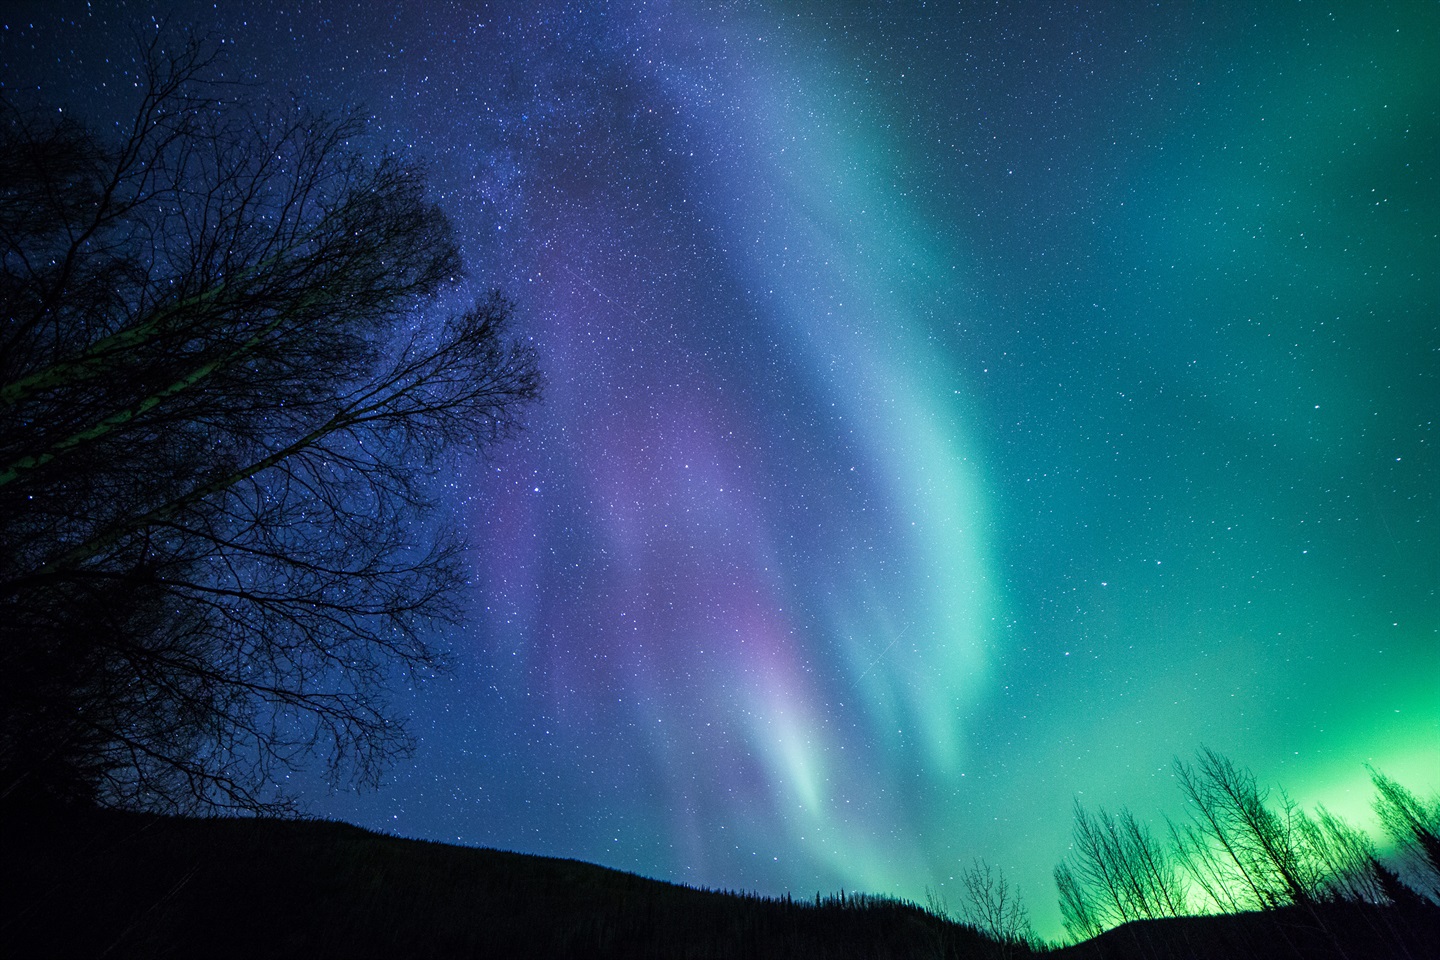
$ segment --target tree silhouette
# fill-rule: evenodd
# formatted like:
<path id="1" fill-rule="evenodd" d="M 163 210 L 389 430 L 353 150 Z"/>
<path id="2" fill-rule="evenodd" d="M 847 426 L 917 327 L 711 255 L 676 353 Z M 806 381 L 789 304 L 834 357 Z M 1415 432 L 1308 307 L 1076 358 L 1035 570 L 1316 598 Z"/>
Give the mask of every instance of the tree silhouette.
<path id="1" fill-rule="evenodd" d="M 1358 931 L 1399 956 L 1411 956 L 1409 944 L 1436 922 L 1435 907 L 1381 859 L 1368 835 L 1321 805 L 1310 816 L 1282 789 L 1263 789 L 1254 774 L 1212 750 L 1200 750 L 1193 765 L 1175 759 L 1175 776 L 1188 805 L 1184 820 L 1168 822 L 1168 843 L 1157 840 L 1126 808 L 1112 818 L 1103 808 L 1093 815 L 1077 801 L 1070 854 L 1054 870 L 1062 920 L 1071 939 L 1088 941 L 1120 925 L 1214 912 L 1275 917 L 1275 923 L 1253 932 L 1278 939 L 1287 952 L 1308 956 L 1312 948 L 1326 955 L 1346 956 L 1345 941 Z M 1440 802 L 1421 800 L 1389 778 L 1371 769 L 1377 791 L 1376 810 L 1416 876 L 1428 874 L 1428 854 L 1440 820 Z M 1135 933 L 1144 924 L 1130 928 L 1137 950 L 1149 934 Z M 1183 939 L 1185 927 L 1161 924 L 1147 929 L 1178 931 Z M 1203 939 L 1183 946 L 1188 950 L 1205 946 Z"/>
<path id="2" fill-rule="evenodd" d="M 1198 752 L 1196 767 L 1175 760 L 1176 777 L 1189 804 L 1190 825 L 1177 831 L 1191 876 L 1207 891 L 1222 890 L 1226 909 L 1266 909 L 1292 904 L 1305 906 L 1323 898 L 1326 888 L 1325 868 L 1307 842 L 1311 835 L 1304 813 L 1283 790 L 1279 791 L 1279 809 L 1271 808 L 1267 791 L 1260 788 L 1254 775 L 1211 749 Z"/>
<path id="3" fill-rule="evenodd" d="M 991 867 L 985 860 L 977 859 L 961 873 L 964 892 L 960 913 L 960 920 L 979 930 L 996 942 L 1003 957 L 1028 955 L 1036 939 L 1027 909 L 1017 891 L 1010 884 L 1001 869 Z"/>
<path id="4" fill-rule="evenodd" d="M 1440 903 L 1440 796 L 1432 796 L 1428 801 L 1422 800 L 1405 787 L 1383 773 L 1370 768 L 1372 782 L 1377 792 L 1374 806 L 1381 823 L 1422 883 L 1428 887 L 1431 898 Z"/>
<path id="5" fill-rule="evenodd" d="M 1061 898 L 1062 918 L 1072 936 L 1091 937 L 1106 928 L 1132 920 L 1182 916 L 1188 913 L 1187 894 L 1182 875 L 1171 854 L 1128 809 L 1122 808 L 1119 816 L 1111 816 L 1102 808 L 1093 816 L 1076 800 L 1073 807 L 1072 856 L 1056 868 L 1055 877 Z"/>
<path id="6" fill-rule="evenodd" d="M 203 43 L 168 44 L 163 33 L 144 46 L 140 104 L 113 142 L 49 112 L 0 101 L 0 606 L 0 795 L 177 809 L 216 807 L 270 809 L 284 800 L 275 783 L 319 755 L 333 776 L 369 780 L 408 743 L 384 695 L 393 677 L 431 672 L 439 663 L 427 625 L 455 615 L 454 589 L 464 581 L 457 540 L 431 509 L 430 479 L 449 451 L 482 447 L 513 428 L 520 407 L 539 392 L 533 351 L 506 336 L 507 303 L 496 295 L 442 322 L 422 323 L 423 309 L 461 276 L 461 262 L 449 221 L 426 197 L 422 170 L 395 156 L 369 160 L 357 145 L 358 120 L 245 102 L 211 79 L 215 58 Z"/>

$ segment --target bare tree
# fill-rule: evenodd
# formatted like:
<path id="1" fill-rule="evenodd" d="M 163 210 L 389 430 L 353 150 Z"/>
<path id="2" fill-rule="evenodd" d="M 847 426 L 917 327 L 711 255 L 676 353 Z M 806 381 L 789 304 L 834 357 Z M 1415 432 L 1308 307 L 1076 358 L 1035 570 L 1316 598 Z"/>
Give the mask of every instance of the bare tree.
<path id="1" fill-rule="evenodd" d="M 1107 928 L 1099 915 L 1098 905 L 1092 902 L 1091 892 L 1076 876 L 1068 864 L 1062 861 L 1055 869 L 1054 876 L 1056 882 L 1063 925 L 1072 939 L 1077 942 L 1097 936 Z"/>
<path id="2" fill-rule="evenodd" d="M 453 450 L 474 450 L 503 436 L 539 389 L 533 351 L 505 334 L 509 307 L 498 295 L 438 322 L 425 309 L 462 271 L 447 217 L 426 199 L 423 171 L 397 157 L 365 158 L 358 121 L 235 101 L 208 79 L 214 59 L 202 43 L 168 44 L 163 34 L 146 45 L 141 102 L 114 143 L 48 114 L 0 101 L 0 561 L 0 792 L 166 808 L 272 808 L 281 774 L 323 757 L 332 775 L 370 781 L 408 742 L 386 703 L 394 678 L 429 674 L 441 661 L 427 638 L 433 623 L 455 616 L 454 590 L 464 579 L 457 540 L 432 508 L 430 476 Z"/>
<path id="3" fill-rule="evenodd" d="M 1440 903 L 1440 796 L 1432 796 L 1428 801 L 1422 800 L 1407 788 L 1375 769 L 1369 768 L 1372 780 L 1377 792 L 1374 806 L 1381 823 L 1405 858 L 1406 864 L 1429 890 L 1432 899 Z"/>
<path id="4" fill-rule="evenodd" d="M 985 933 L 1000 944 L 1006 955 L 1029 952 L 1030 945 L 1036 940 L 1028 911 L 1018 893 L 1009 883 L 1002 870 L 991 867 L 985 860 L 977 859 L 961 875 L 964 891 L 964 898 L 960 913 L 960 920 Z"/>
<path id="5" fill-rule="evenodd" d="M 1114 818 L 1101 809 L 1093 816 L 1077 801 L 1071 854 L 1054 870 L 1062 919 L 1071 938 L 1083 940 L 1130 921 L 1205 912 L 1275 911 L 1274 932 L 1289 953 L 1303 952 L 1318 934 L 1336 956 L 1343 956 L 1355 924 L 1364 924 L 1374 939 L 1399 956 L 1413 956 L 1411 922 L 1432 923 L 1434 906 L 1379 858 L 1370 837 L 1321 805 L 1309 816 L 1281 789 L 1262 789 L 1253 774 L 1211 750 L 1201 750 L 1194 766 L 1175 760 L 1175 771 L 1189 807 L 1185 821 L 1167 821 L 1169 844 L 1162 844 L 1126 809 Z M 1409 852 L 1417 873 L 1427 870 L 1427 837 L 1434 838 L 1440 818 L 1440 801 L 1423 802 L 1401 786 L 1371 770 L 1378 792 L 1376 808 L 1399 847 Z"/>
<path id="6" fill-rule="evenodd" d="M 1223 848 L 1218 849 L 1209 842 L 1208 835 L 1200 830 L 1192 823 L 1177 824 L 1167 818 L 1167 825 L 1177 862 L 1201 898 L 1201 909 L 1216 909 L 1232 913 L 1252 909 L 1254 901 L 1250 899 L 1251 891 L 1243 885 L 1236 886 L 1232 872 L 1233 868 Z"/>
<path id="7" fill-rule="evenodd" d="M 1210 749 L 1199 751 L 1195 768 L 1176 759 L 1176 776 L 1190 805 L 1190 824 L 1175 830 L 1184 868 L 1223 910 L 1268 910 L 1293 906 L 1314 930 L 1325 936 L 1338 954 L 1344 955 L 1332 923 L 1334 915 L 1321 907 L 1328 901 L 1350 898 L 1367 884 L 1357 872 L 1361 858 L 1374 862 L 1359 839 L 1342 821 L 1322 809 L 1320 824 L 1310 819 L 1283 789 L 1277 790 L 1278 804 L 1269 805 L 1269 791 L 1260 788 L 1254 775 Z"/>
<path id="8" fill-rule="evenodd" d="M 1247 909 L 1267 909 L 1290 904 L 1307 905 L 1324 897 L 1326 879 L 1324 867 L 1308 844 L 1307 817 L 1283 790 L 1279 791 L 1279 807 L 1273 810 L 1267 803 L 1269 792 L 1261 789 L 1252 773 L 1234 765 L 1230 760 L 1208 749 L 1198 753 L 1196 768 L 1176 760 L 1176 776 L 1190 805 L 1190 824 L 1184 830 L 1183 848 L 1198 859 L 1190 873 L 1205 888 L 1220 886 L 1234 905 Z M 1208 872 L 1209 882 L 1199 878 Z"/>
<path id="9" fill-rule="evenodd" d="M 1077 800 L 1074 805 L 1074 821 L 1070 861 L 1056 871 L 1063 899 L 1068 898 L 1074 926 L 1082 930 L 1108 927 L 1138 919 L 1181 916 L 1188 912 L 1186 884 L 1171 854 L 1127 808 L 1117 816 L 1111 816 L 1102 808 L 1093 816 Z"/>
<path id="10" fill-rule="evenodd" d="M 1300 824 L 1305 846 L 1321 871 L 1325 899 L 1356 903 L 1383 904 L 1389 899 L 1374 869 L 1378 856 L 1373 843 L 1365 833 L 1321 805 L 1317 808 L 1315 818 L 1302 817 Z"/>

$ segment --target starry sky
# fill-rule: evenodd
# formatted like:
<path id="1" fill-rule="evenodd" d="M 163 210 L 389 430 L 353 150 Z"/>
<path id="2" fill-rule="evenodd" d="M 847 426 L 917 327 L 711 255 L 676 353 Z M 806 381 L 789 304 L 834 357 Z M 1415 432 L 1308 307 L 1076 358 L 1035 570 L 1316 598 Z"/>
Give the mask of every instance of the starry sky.
<path id="1" fill-rule="evenodd" d="M 981 856 L 1017 882 L 1043 934 L 1059 932 L 1050 871 L 1067 850 L 1072 799 L 1155 817 L 1180 810 L 1169 763 L 1208 745 L 1313 803 L 1369 824 L 1367 761 L 1423 793 L 1440 786 L 1440 323 L 1440 7 L 1431 2 L 1234 4 L 653 2 L 123 3 L 48 1 L 0 10 L 0 79 L 103 120 L 124 102 L 135 63 L 130 28 L 160 16 L 223 40 L 229 76 L 324 109 L 361 105 L 375 142 L 424 159 L 471 267 L 467 296 L 500 286 L 539 351 L 548 387 L 520 437 L 438 479 L 472 539 L 474 574 L 466 626 L 445 636 L 455 669 L 397 701 L 418 740 L 416 755 L 370 794 L 299 785 L 312 811 L 411 836 L 582 859 L 683 883 L 800 895 L 843 888 L 915 898 L 953 890 L 959 869 Z"/>

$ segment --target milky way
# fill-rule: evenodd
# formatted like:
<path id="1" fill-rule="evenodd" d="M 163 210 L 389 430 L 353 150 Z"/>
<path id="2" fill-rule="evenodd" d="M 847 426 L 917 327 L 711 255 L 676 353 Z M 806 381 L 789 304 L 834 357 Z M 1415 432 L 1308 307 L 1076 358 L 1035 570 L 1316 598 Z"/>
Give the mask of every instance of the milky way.
<path id="1" fill-rule="evenodd" d="M 1423 791 L 1440 785 L 1440 549 L 1435 421 L 1440 304 L 1440 24 L 1434 4 L 1098 12 L 1038 5 L 862 4 L 407 4 L 366 12 L 239 3 L 175 16 L 215 31 L 240 71 L 327 108 L 358 101 L 375 114 L 374 136 L 422 157 L 464 241 L 473 292 L 499 285 L 543 358 L 546 394 L 523 435 L 442 480 L 472 539 L 476 572 L 468 625 L 448 638 L 456 671 L 403 698 L 419 748 L 376 794 L 313 794 L 314 810 L 411 835 L 585 859 L 676 881 L 773 893 L 860 888 L 923 900 L 978 855 L 1015 877 L 1044 931 L 1057 928 L 1049 870 L 1065 854 L 1072 798 L 1153 816 L 1179 809 L 1169 760 L 1210 745 L 1298 795 L 1366 821 L 1366 761 Z M 57 88 L 94 88 L 126 20 L 49 3 L 6 19 L 6 85 L 32 67 Z"/>

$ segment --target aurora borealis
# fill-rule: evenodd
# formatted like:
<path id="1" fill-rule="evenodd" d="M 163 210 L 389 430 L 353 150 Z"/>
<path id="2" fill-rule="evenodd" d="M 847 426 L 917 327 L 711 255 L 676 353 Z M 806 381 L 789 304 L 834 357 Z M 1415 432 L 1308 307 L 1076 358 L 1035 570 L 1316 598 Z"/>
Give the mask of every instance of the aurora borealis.
<path id="1" fill-rule="evenodd" d="M 428 159 L 438 199 L 463 235 L 472 293 L 500 286 L 540 353 L 548 388 L 525 433 L 443 481 L 473 541 L 476 576 L 467 627 L 446 638 L 455 669 L 402 698 L 419 748 L 377 793 L 311 793 L 311 810 L 412 836 L 570 857 L 691 884 L 808 896 L 841 888 L 923 899 L 979 856 L 1014 878 L 1044 934 L 1059 931 L 1050 871 L 1067 849 L 1072 798 L 1155 817 L 1179 807 L 1169 761 L 1208 745 L 1313 803 L 1368 823 L 1368 762 L 1423 793 L 1440 787 L 1440 468 L 1440 10 L 1434 3 L 1161 6 L 937 3 L 457 3 L 140 5 L 107 10 L 53 1 L 1 13 L 4 84 L 109 104 L 129 52 L 127 26 L 160 11 L 221 38 L 236 73 L 324 108 L 361 103 L 379 141 Z"/>

